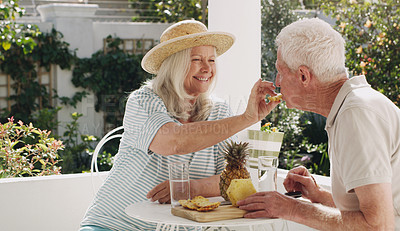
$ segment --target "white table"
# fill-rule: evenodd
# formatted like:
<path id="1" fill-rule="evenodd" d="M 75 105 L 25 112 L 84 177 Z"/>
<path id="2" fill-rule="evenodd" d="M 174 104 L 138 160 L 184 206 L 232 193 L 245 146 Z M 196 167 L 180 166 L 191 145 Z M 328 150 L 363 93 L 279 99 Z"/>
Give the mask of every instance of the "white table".
<path id="1" fill-rule="evenodd" d="M 284 231 L 288 230 L 286 221 L 279 219 L 250 219 L 244 218 L 207 222 L 198 222 L 175 216 L 171 214 L 171 204 L 160 204 L 157 202 L 146 201 L 133 204 L 127 207 L 124 211 L 130 216 L 143 221 L 155 223 L 157 224 L 157 231 L 178 231 L 180 227 L 186 230 L 189 228 L 195 228 L 199 230 L 215 230 L 213 228 L 231 230 L 240 231 L 244 230 L 267 231 Z"/>

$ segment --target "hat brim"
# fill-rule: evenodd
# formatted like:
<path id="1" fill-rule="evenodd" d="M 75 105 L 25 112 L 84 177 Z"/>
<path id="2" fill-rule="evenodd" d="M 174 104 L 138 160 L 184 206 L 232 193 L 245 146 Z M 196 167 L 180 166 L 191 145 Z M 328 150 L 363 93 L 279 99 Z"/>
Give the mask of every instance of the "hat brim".
<path id="1" fill-rule="evenodd" d="M 190 35 L 178 37 L 161 43 L 151 49 L 143 58 L 141 64 L 143 69 L 147 72 L 153 74 L 157 74 L 160 67 L 163 61 L 168 57 L 173 54 L 188 48 L 205 45 L 210 45 L 215 47 L 217 56 L 219 56 L 226 52 L 233 44 L 235 40 L 234 35 L 224 32 L 204 32 L 202 33 L 190 34 Z"/>

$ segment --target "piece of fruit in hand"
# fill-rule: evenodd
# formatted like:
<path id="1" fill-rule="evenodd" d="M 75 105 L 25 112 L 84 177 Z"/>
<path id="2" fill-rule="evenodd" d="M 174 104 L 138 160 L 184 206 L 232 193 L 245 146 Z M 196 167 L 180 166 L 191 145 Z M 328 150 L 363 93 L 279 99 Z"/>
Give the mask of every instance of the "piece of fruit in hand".
<path id="1" fill-rule="evenodd" d="M 270 101 L 280 101 L 282 98 L 282 94 L 278 93 L 280 94 L 278 94 L 275 96 L 269 96 L 268 99 Z"/>

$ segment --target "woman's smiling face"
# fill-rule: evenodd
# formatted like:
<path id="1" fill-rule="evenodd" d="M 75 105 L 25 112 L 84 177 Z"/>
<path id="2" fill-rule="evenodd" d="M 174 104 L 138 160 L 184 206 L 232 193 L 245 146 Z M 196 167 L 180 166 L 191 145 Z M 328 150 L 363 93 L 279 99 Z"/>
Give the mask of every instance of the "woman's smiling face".
<path id="1" fill-rule="evenodd" d="M 197 97 L 198 95 L 207 91 L 212 83 L 213 79 L 212 79 L 215 75 L 216 71 L 215 58 L 216 60 L 215 49 L 213 46 L 200 46 L 192 48 L 191 53 L 190 59 L 191 59 L 189 71 L 184 81 L 184 87 L 188 94 Z"/>

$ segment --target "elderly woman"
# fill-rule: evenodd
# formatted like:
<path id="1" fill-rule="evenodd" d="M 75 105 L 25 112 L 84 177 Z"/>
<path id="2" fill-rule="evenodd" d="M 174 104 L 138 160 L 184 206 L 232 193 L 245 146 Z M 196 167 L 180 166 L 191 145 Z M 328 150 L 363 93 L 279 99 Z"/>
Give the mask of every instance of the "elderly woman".
<path id="1" fill-rule="evenodd" d="M 211 100 L 210 93 L 216 80 L 216 57 L 227 51 L 235 41 L 233 35 L 222 32 L 208 32 L 206 27 L 201 23 L 193 20 L 186 20 L 170 26 L 161 36 L 160 43 L 148 52 L 142 60 L 142 68 L 156 76 L 142 87 L 131 94 L 128 100 L 123 124 L 124 132 L 114 165 L 104 184 L 99 190 L 83 221 L 81 230 L 155 230 L 153 225 L 129 217 L 124 211 L 127 206 L 133 203 L 150 199 L 162 203 L 170 203 L 168 175 L 168 162 L 185 161 L 189 163 L 190 179 L 190 193 L 192 197 L 199 195 L 207 197 L 219 196 L 219 175 L 224 167 L 224 160 L 221 152 L 223 141 L 229 139 L 238 132 L 264 118 L 279 102 L 265 103 L 266 94 L 275 95 L 273 84 L 269 82 L 257 81 L 252 89 L 246 111 L 241 115 L 233 116 L 225 103 Z"/>

